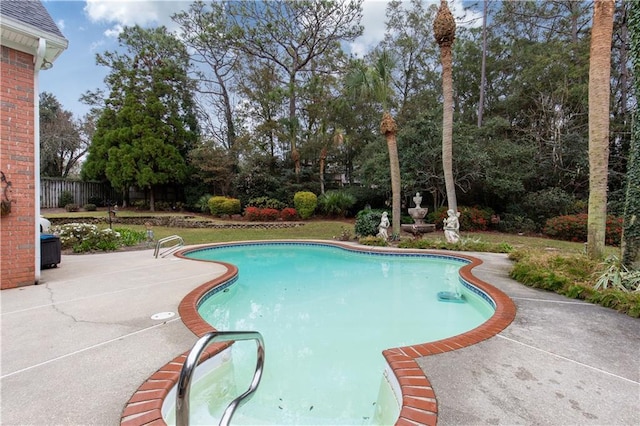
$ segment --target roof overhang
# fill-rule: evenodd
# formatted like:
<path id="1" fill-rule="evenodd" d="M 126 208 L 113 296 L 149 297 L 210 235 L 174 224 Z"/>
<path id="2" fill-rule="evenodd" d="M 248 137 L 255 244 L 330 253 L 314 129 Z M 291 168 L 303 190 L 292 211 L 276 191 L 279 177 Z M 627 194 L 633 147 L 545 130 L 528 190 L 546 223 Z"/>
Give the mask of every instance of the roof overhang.
<path id="1" fill-rule="evenodd" d="M 46 69 L 50 67 L 58 57 L 68 46 L 68 40 L 55 34 L 50 33 L 19 21 L 7 16 L 3 15 L 0 22 L 1 32 L 1 44 L 10 48 L 33 55 L 37 65 L 42 69 Z"/>

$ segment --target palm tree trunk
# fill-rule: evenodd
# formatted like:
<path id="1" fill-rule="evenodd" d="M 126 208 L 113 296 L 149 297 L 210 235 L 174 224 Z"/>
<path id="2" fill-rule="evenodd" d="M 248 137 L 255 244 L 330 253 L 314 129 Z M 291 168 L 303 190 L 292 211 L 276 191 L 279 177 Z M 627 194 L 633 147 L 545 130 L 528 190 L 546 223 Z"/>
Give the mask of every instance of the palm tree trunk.
<path id="1" fill-rule="evenodd" d="M 401 229 L 401 179 L 396 134 L 397 130 L 395 121 L 389 112 L 384 112 L 381 124 L 381 131 L 385 136 L 389 153 L 392 197 L 392 230 L 394 236 L 399 236 Z"/>
<path id="2" fill-rule="evenodd" d="M 607 181 L 608 173 L 609 139 L 610 70 L 611 66 L 611 50 L 614 8 L 614 0 L 595 0 L 594 5 L 594 10 L 590 54 L 589 85 L 589 163 L 590 178 L 589 182 L 588 229 L 587 254 L 591 259 L 599 259 L 603 257 L 605 245 L 606 227 Z"/>
<path id="3" fill-rule="evenodd" d="M 443 140 L 442 144 L 443 166 L 448 205 L 450 209 L 457 213 L 457 202 L 455 190 L 455 185 L 453 173 L 453 155 L 452 151 L 453 125 L 453 97 L 452 74 L 452 53 L 451 46 L 443 46 L 441 49 L 441 55 L 443 79 L 442 78 L 443 90 Z"/>

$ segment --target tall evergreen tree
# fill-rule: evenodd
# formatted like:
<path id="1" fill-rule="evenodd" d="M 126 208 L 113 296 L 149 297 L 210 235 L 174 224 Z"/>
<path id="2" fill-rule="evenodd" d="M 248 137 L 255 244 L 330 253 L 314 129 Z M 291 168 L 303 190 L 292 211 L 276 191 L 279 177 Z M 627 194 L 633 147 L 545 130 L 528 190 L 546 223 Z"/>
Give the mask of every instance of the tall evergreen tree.
<path id="1" fill-rule="evenodd" d="M 132 185 L 149 191 L 150 209 L 154 210 L 155 197 L 154 190 L 157 185 L 183 182 L 187 174 L 187 155 L 199 136 L 192 95 L 193 82 L 187 76 L 189 57 L 185 47 L 163 27 L 148 30 L 137 26 L 125 28 L 119 37 L 119 43 L 126 53 L 109 52 L 98 56 L 98 63 L 112 68 L 106 80 L 110 93 L 101 116 L 98 121 L 95 134 L 83 172 L 86 177 L 93 178 L 105 177 L 116 188 L 125 191 Z"/>

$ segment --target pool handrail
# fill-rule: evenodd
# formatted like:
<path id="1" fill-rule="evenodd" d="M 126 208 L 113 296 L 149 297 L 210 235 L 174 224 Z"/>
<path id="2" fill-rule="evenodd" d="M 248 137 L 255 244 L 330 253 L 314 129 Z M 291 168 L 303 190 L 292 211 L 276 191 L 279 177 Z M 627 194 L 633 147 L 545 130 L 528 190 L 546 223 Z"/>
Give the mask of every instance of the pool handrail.
<path id="1" fill-rule="evenodd" d="M 264 341 L 262 335 L 256 331 L 215 331 L 207 333 L 198 339 L 189 353 L 182 367 L 176 389 L 176 426 L 189 426 L 190 404 L 189 396 L 192 378 L 202 353 L 210 344 L 217 342 L 237 341 L 246 340 L 256 340 L 257 348 L 257 357 L 256 368 L 249 388 L 242 394 L 236 398 L 227 406 L 219 423 L 222 426 L 228 426 L 235 411 L 242 404 L 244 404 L 257 388 L 260 382 L 263 373 L 265 352 L 264 345 Z"/>
<path id="2" fill-rule="evenodd" d="M 184 241 L 181 236 L 176 235 L 172 235 L 158 240 L 154 252 L 154 257 L 158 259 L 158 255 L 164 257 L 176 251 L 181 247 L 184 246 Z M 178 241 L 174 245 L 167 248 L 164 252 L 160 253 L 160 250 L 163 244 L 170 241 L 174 241 Z"/>

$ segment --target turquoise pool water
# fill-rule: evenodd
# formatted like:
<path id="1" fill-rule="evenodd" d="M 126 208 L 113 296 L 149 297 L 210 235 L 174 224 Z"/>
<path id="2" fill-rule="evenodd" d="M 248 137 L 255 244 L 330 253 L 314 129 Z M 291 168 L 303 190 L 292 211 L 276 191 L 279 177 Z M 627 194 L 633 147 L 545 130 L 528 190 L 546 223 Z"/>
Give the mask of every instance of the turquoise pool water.
<path id="1" fill-rule="evenodd" d="M 361 253 L 326 245 L 299 243 L 270 243 L 234 245 L 194 251 L 187 254 L 190 258 L 222 261 L 234 264 L 240 269 L 238 279 L 223 290 L 211 293 L 199 306 L 201 316 L 218 330 L 256 330 L 263 334 L 266 349 L 265 368 L 262 381 L 254 397 L 235 413 L 233 424 L 379 424 L 384 416 L 378 404 L 385 389 L 383 349 L 433 341 L 459 334 L 474 328 L 493 315 L 493 308 L 483 299 L 460 284 L 458 270 L 466 263 L 454 258 Z M 194 424 L 216 424 L 227 403 L 247 388 L 255 365 L 255 343 L 238 341 L 215 369 L 195 384 L 191 402 L 191 419 Z M 438 301 L 438 291 L 461 291 L 467 303 L 450 303 Z"/>

